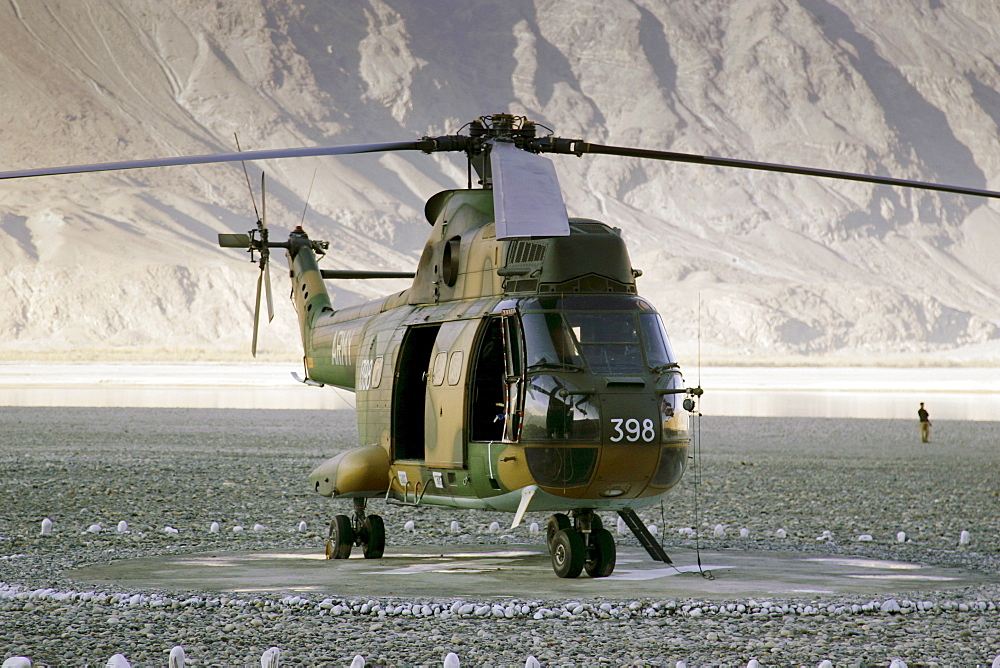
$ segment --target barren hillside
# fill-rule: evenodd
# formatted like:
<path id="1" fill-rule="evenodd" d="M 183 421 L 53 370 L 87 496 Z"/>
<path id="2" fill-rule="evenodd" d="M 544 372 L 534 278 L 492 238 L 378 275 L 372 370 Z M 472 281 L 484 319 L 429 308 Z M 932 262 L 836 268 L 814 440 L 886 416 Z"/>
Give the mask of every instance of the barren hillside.
<path id="1" fill-rule="evenodd" d="M 0 7 L 0 169 L 232 151 L 236 132 L 244 149 L 400 140 L 455 131 L 482 113 L 523 113 L 562 135 L 602 142 L 889 175 L 1000 190 L 1000 7 L 992 0 L 948 4 L 817 0 L 675 3 L 651 0 L 470 2 L 383 0 L 349 3 L 225 0 L 208 4 L 189 0 L 14 0 Z M 960 358 L 1000 361 L 1000 208 L 977 199 L 876 186 L 609 157 L 554 157 L 571 215 L 598 218 L 622 228 L 636 266 L 644 271 L 639 289 L 662 310 L 676 348 L 692 363 L 700 326 L 704 357 L 760 361 L 821 354 L 845 360 Z M 118 352 L 227 356 L 248 350 L 256 271 L 244 255 L 216 248 L 215 233 L 247 230 L 255 219 L 243 171 L 231 164 L 9 181 L 0 186 L 0 258 L 4 265 L 0 354 L 28 357 L 49 351 L 82 356 Z M 303 219 L 312 236 L 333 241 L 327 267 L 411 269 L 424 240 L 423 201 L 439 190 L 465 183 L 465 166 L 457 156 L 396 155 L 270 161 L 249 166 L 258 206 L 261 169 L 267 173 L 268 222 L 278 235 Z M 279 298 L 277 318 L 262 334 L 263 350 L 292 352 L 298 344 L 294 314 Z M 338 307 L 406 286 L 392 281 L 332 284 Z M 283 272 L 275 271 L 275 295 L 287 294 Z"/>

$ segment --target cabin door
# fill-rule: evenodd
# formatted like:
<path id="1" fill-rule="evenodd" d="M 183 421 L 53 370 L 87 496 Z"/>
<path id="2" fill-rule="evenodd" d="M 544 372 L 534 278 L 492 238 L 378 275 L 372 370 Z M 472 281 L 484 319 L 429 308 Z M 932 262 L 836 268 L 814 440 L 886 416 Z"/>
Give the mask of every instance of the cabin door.
<path id="1" fill-rule="evenodd" d="M 466 423 L 467 367 L 471 349 L 478 329 L 478 322 L 471 319 L 441 323 L 433 349 L 427 381 L 425 404 L 425 460 L 427 467 L 460 468 L 465 464 Z"/>

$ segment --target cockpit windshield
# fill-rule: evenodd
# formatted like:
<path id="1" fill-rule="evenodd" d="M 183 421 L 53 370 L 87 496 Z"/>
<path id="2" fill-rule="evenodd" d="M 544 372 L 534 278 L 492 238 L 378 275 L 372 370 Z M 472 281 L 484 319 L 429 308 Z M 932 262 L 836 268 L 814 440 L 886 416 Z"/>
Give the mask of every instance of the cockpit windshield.
<path id="1" fill-rule="evenodd" d="M 520 306 L 526 350 L 527 370 L 544 368 L 581 369 L 585 366 L 595 373 L 603 375 L 637 374 L 652 370 L 657 371 L 674 365 L 675 361 L 659 316 L 648 302 L 633 296 L 600 296 L 596 297 L 553 297 L 524 300 Z"/>

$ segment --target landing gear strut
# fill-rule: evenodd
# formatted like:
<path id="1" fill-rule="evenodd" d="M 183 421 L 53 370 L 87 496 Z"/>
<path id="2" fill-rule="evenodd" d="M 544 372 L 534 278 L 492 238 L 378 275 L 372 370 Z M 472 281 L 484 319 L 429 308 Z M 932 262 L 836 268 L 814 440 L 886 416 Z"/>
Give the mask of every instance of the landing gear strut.
<path id="1" fill-rule="evenodd" d="M 385 536 L 384 523 L 380 515 L 365 515 L 366 498 L 354 498 L 354 515 L 336 515 L 331 522 L 326 549 L 326 559 L 348 559 L 354 545 L 361 546 L 365 559 L 377 559 L 382 557 L 385 545 Z"/>
<path id="2" fill-rule="evenodd" d="M 616 560 L 616 550 L 614 540 L 610 532 L 604 528 L 600 519 L 591 508 L 583 510 L 574 510 L 572 521 L 566 514 L 556 513 L 549 518 L 547 528 L 547 543 L 554 571 L 560 578 L 577 578 L 584 570 L 592 577 L 607 577 L 614 571 Z"/>

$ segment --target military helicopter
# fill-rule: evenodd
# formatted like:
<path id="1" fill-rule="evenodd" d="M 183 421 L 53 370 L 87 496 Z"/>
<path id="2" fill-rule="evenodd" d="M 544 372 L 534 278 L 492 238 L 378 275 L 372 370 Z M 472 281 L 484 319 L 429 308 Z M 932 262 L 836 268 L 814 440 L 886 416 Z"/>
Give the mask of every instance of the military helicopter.
<path id="1" fill-rule="evenodd" d="M 552 162 L 540 154 L 603 154 L 796 174 L 999 198 L 1000 192 L 854 173 L 591 143 L 538 133 L 548 129 L 521 116 L 494 113 L 467 124 L 468 132 L 405 142 L 255 151 L 2 172 L 0 179 L 190 164 L 397 151 L 464 152 L 468 165 L 468 188 L 440 191 L 426 202 L 425 216 L 432 228 L 415 273 L 323 270 L 318 263 L 330 246 L 296 227 L 285 241 L 270 240 L 264 205 L 255 227 L 244 234 L 219 234 L 221 247 L 245 249 L 259 266 L 252 349 L 255 355 L 262 296 L 273 318 L 269 271 L 271 250 L 285 250 L 304 351 L 302 383 L 355 391 L 360 445 L 320 464 L 309 476 L 310 488 L 325 497 L 352 499 L 353 513 L 335 515 L 330 526 L 326 558 L 345 559 L 359 546 L 365 558 L 381 558 L 385 548 L 385 524 L 379 515 L 366 513 L 369 498 L 398 504 L 513 512 L 513 528 L 531 511 L 552 512 L 545 531 L 553 568 L 558 577 L 606 577 L 615 570 L 616 545 L 597 512 L 616 511 L 654 560 L 670 563 L 669 557 L 635 511 L 660 501 L 685 473 L 690 442 L 688 420 L 703 390 L 686 386 L 657 310 L 638 294 L 634 269 L 619 230 L 597 220 L 568 217 Z M 324 283 L 325 279 L 413 278 L 409 289 L 357 306 L 335 309 Z"/>

